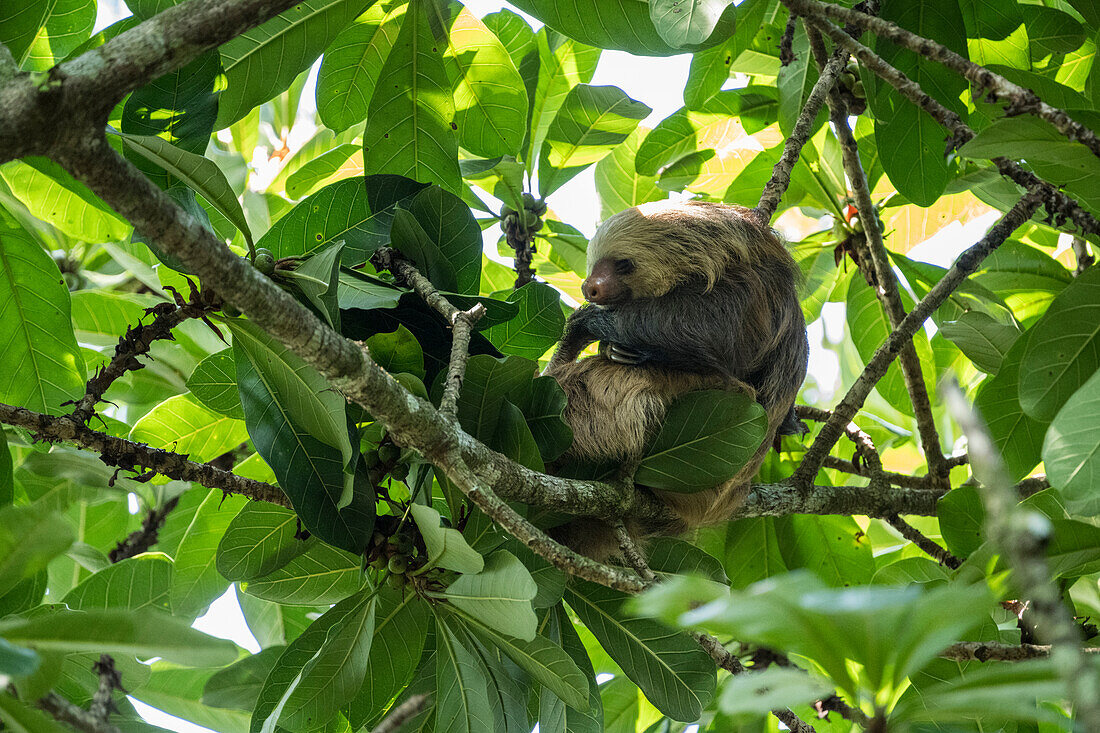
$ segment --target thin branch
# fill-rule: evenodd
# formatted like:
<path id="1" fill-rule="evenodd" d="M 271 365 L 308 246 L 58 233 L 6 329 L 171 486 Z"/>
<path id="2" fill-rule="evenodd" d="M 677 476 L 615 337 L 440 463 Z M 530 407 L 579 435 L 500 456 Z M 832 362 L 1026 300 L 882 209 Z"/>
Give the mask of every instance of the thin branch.
<path id="1" fill-rule="evenodd" d="M 886 522 L 896 529 L 900 534 L 938 562 L 952 569 L 958 569 L 962 564 L 962 560 L 952 555 L 949 551 L 932 540 L 897 515 L 893 515 L 885 518 Z"/>
<path id="2" fill-rule="evenodd" d="M 121 733 L 120 729 L 109 723 L 100 720 L 87 711 L 55 693 L 51 692 L 37 701 L 38 706 L 57 720 L 70 726 L 83 733 Z"/>
<path id="3" fill-rule="evenodd" d="M 1092 130 L 1074 120 L 1063 110 L 1047 104 L 1032 91 L 1016 84 L 984 67 L 974 63 L 939 43 L 917 35 L 889 21 L 838 5 L 823 3 L 816 0 L 782 0 L 794 12 L 823 20 L 827 18 L 846 23 L 859 24 L 879 37 L 887 39 L 918 54 L 922 57 L 933 60 L 960 74 L 980 89 L 984 89 L 996 100 L 1008 101 L 1006 115 L 1030 114 L 1047 121 L 1070 140 L 1084 144 L 1095 155 L 1100 158 L 1100 140 Z"/>
<path id="4" fill-rule="evenodd" d="M 786 140 L 783 153 L 773 169 L 772 176 L 764 188 L 757 206 L 752 210 L 751 215 L 760 226 L 767 227 L 790 183 L 791 172 L 798 160 L 802 149 L 811 134 L 814 121 L 825 102 L 825 97 L 836 81 L 837 77 L 845 68 L 846 58 L 838 54 L 833 57 L 822 70 L 817 81 L 806 99 L 794 128 Z"/>
<path id="5" fill-rule="evenodd" d="M 1052 646 L 1030 644 L 1010 645 L 997 642 L 960 642 L 951 645 L 939 653 L 940 657 L 957 661 L 1020 661 L 1032 659 L 1050 657 Z M 1079 650 L 1082 654 L 1091 656 L 1100 654 L 1100 648 L 1094 647 L 1084 647 Z"/>
<path id="6" fill-rule="evenodd" d="M 951 456 L 946 459 L 947 468 L 954 468 L 960 466 L 969 464 L 969 457 L 966 453 L 958 455 Z"/>
<path id="7" fill-rule="evenodd" d="M 54 417 L 22 408 L 0 403 L 0 422 L 30 430 L 39 437 L 50 442 L 65 441 L 98 452 L 103 463 L 132 471 L 142 468 L 174 479 L 194 482 L 210 488 L 216 488 L 227 494 L 238 495 L 290 508 L 290 502 L 280 488 L 274 485 L 242 477 L 209 464 L 197 463 L 180 454 L 117 437 L 94 430 L 68 416 Z"/>
<path id="8" fill-rule="evenodd" d="M 845 426 L 853 417 L 902 347 L 932 314 L 969 275 L 973 273 L 989 254 L 1003 243 L 1009 235 L 1030 218 L 1041 202 L 1041 192 L 1033 190 L 1026 194 L 987 231 L 980 241 L 963 252 L 948 271 L 917 304 L 874 354 L 842 400 L 835 407 L 832 415 L 824 425 L 793 476 L 795 483 L 811 483 L 826 455 L 839 438 Z"/>
<path id="9" fill-rule="evenodd" d="M 807 19 L 807 23 L 827 35 L 837 44 L 856 56 L 863 66 L 885 81 L 908 100 L 926 112 L 952 134 L 947 149 L 957 148 L 974 137 L 975 133 L 954 113 L 925 92 L 920 86 L 840 28 L 827 21 Z M 1059 226 L 1068 219 L 1082 232 L 1100 235 L 1100 222 L 1078 204 L 1075 200 L 1007 158 L 999 157 L 991 160 L 999 172 L 1025 189 L 1032 190 L 1041 186 L 1043 197 L 1043 204 L 1052 218 L 1056 219 Z"/>
<path id="10" fill-rule="evenodd" d="M 452 346 L 443 394 L 441 399 L 440 411 L 451 416 L 457 415 L 457 404 L 469 356 L 469 347 L 473 326 L 487 311 L 482 304 L 478 303 L 469 309 L 456 314 L 453 321 Z"/>
<path id="11" fill-rule="evenodd" d="M 425 693 L 412 696 L 391 711 L 378 725 L 373 728 L 372 733 L 395 733 L 409 720 L 426 708 L 429 698 Z"/>
<path id="12" fill-rule="evenodd" d="M 121 541 L 110 552 L 108 556 L 110 562 L 115 563 L 128 558 L 133 557 L 146 551 L 158 541 L 159 531 L 163 525 L 168 515 L 178 504 L 180 496 L 175 496 L 165 502 L 161 506 L 149 510 L 143 520 L 141 529 L 134 531 Z"/>
<path id="13" fill-rule="evenodd" d="M 109 654 L 101 654 L 99 660 L 93 664 L 92 668 L 99 680 L 97 689 L 89 706 L 89 714 L 103 724 L 108 724 L 110 714 L 118 711 L 112 697 L 115 690 L 126 692 L 121 683 L 121 674 L 115 667 L 114 659 Z"/>
<path id="14" fill-rule="evenodd" d="M 1045 554 L 1052 530 L 1048 520 L 1034 512 L 1020 506 L 1006 467 L 984 424 L 958 387 L 952 383 L 943 388 L 947 405 L 967 437 L 974 475 L 980 483 L 979 490 L 986 513 L 985 530 L 990 540 L 1004 555 L 1013 572 L 1014 583 L 1028 600 L 1037 633 L 1051 644 L 1054 666 L 1064 679 L 1068 696 L 1076 709 L 1076 719 L 1082 730 L 1100 731 L 1100 671 L 1081 651 L 1081 632 L 1062 600 L 1061 593 L 1052 578 Z"/>
<path id="15" fill-rule="evenodd" d="M 414 290 L 425 302 L 428 306 L 439 313 L 448 323 L 453 324 L 456 318 L 461 311 L 447 300 L 437 288 L 406 258 L 397 251 L 388 247 L 383 247 L 376 251 L 372 258 L 372 262 L 380 269 L 389 270 L 398 280 Z"/>
<path id="16" fill-rule="evenodd" d="M 657 578 L 647 564 L 637 545 L 622 521 L 617 521 L 612 526 L 623 558 L 647 583 L 651 583 Z"/>
<path id="17" fill-rule="evenodd" d="M 1072 240 L 1072 247 L 1076 260 L 1075 275 L 1080 275 L 1094 263 L 1096 258 L 1089 250 L 1088 244 L 1083 238 L 1074 236 Z"/>
<path id="18" fill-rule="evenodd" d="M 871 479 L 878 479 L 892 485 L 917 490 L 942 492 L 942 489 L 935 487 L 929 477 L 904 474 L 884 470 L 876 474 L 871 471 L 870 467 L 863 465 L 859 465 L 854 462 L 836 457 L 830 454 L 825 456 L 822 466 L 829 469 L 838 470 L 846 473 Z"/>
<path id="19" fill-rule="evenodd" d="M 844 169 L 851 185 L 858 214 L 864 230 L 864 242 L 873 267 L 877 298 L 880 302 L 892 328 L 896 329 L 906 315 L 897 280 L 889 260 L 876 208 L 871 198 L 867 176 L 860 159 L 857 142 L 848 121 L 847 106 L 835 88 L 829 95 L 831 118 L 834 131 L 841 148 Z M 898 358 L 905 384 L 914 408 L 914 414 L 931 479 L 942 487 L 948 485 L 948 474 L 924 378 L 922 366 L 914 344 L 911 340 L 903 346 Z M 809 25 L 807 31 L 812 50 L 819 66 L 823 68 L 827 62 L 824 44 L 818 31 Z M 848 52 L 838 49 L 847 64 Z"/>

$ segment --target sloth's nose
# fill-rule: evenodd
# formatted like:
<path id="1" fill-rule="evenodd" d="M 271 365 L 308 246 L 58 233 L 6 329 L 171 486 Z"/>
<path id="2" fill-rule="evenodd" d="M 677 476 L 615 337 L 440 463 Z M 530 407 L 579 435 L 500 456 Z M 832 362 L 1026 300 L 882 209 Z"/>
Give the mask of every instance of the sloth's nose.
<path id="1" fill-rule="evenodd" d="M 582 293 L 587 300 L 592 303 L 598 304 L 606 300 L 610 289 L 610 284 L 606 278 L 598 276 L 591 276 L 582 283 Z"/>

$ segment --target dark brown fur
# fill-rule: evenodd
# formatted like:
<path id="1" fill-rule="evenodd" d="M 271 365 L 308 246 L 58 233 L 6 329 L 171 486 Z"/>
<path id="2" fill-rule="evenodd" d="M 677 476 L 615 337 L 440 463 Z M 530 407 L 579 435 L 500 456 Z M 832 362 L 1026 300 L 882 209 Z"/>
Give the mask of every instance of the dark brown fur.
<path id="1" fill-rule="evenodd" d="M 776 235 L 749 222 L 742 207 L 700 202 L 661 202 L 628 209 L 608 219 L 589 243 L 589 294 L 594 268 L 600 273 L 602 293 L 610 293 L 613 300 L 580 308 L 568 319 L 565 335 L 546 372 L 556 378 L 570 398 L 565 415 L 575 434 L 568 456 L 586 460 L 615 461 L 628 467 L 636 463 L 663 421 L 668 406 L 683 393 L 703 389 L 735 389 L 748 391 L 767 411 L 770 425 L 757 453 L 733 479 L 710 490 L 687 494 L 656 492 L 680 519 L 669 527 L 631 527 L 638 534 L 671 533 L 727 519 L 744 502 L 748 487 L 778 430 L 793 425 L 792 404 L 805 375 L 808 350 L 804 322 L 797 296 L 797 266 Z M 617 551 L 607 526 L 594 520 L 575 520 L 558 531 L 563 541 L 592 556 L 605 557 Z M 607 356 L 612 343 L 637 364 L 617 363 Z M 604 342 L 600 354 L 577 360 L 581 350 L 594 341 Z"/>

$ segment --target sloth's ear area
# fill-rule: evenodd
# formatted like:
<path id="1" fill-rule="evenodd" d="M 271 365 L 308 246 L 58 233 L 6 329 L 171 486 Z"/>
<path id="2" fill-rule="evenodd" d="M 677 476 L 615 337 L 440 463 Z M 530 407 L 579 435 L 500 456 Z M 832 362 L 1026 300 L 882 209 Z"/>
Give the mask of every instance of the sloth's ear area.
<path id="1" fill-rule="evenodd" d="M 582 293 L 589 302 L 599 305 L 608 305 L 628 299 L 630 295 L 630 289 L 623 278 L 634 272 L 634 263 L 630 260 L 602 258 L 594 264 L 582 286 Z"/>

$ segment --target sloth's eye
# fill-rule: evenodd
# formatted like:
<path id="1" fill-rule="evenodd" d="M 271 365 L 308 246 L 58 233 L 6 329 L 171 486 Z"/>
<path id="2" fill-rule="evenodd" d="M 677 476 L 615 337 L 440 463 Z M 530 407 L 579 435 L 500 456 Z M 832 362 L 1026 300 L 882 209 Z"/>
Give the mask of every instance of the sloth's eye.
<path id="1" fill-rule="evenodd" d="M 629 259 L 620 259 L 615 261 L 614 266 L 616 274 L 621 275 L 629 275 L 636 269 L 633 261 Z"/>

